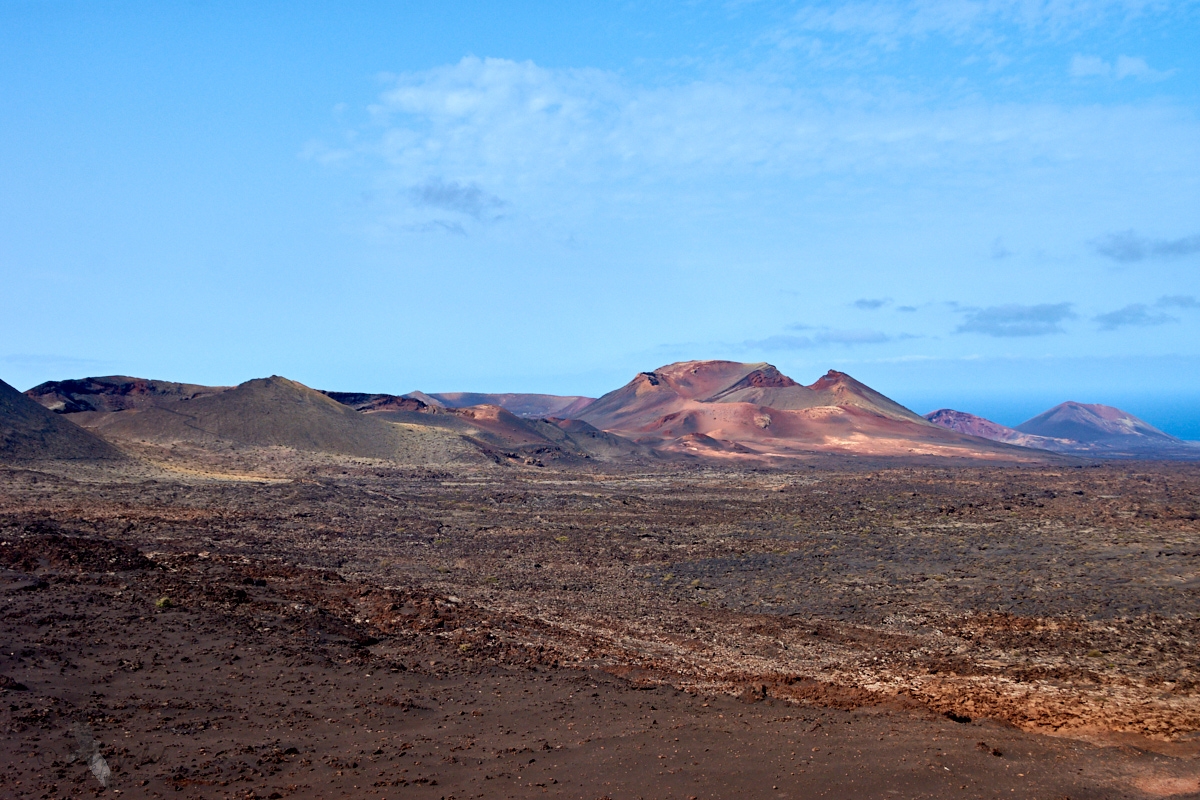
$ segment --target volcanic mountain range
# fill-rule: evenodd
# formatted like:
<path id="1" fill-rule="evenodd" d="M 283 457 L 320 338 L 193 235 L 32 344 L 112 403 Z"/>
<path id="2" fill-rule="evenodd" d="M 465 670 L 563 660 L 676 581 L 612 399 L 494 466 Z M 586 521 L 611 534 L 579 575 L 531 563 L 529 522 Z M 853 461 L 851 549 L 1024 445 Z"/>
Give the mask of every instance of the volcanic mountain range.
<path id="1" fill-rule="evenodd" d="M 4 396 L 4 457 L 11 460 L 39 452 L 90 453 L 110 458 L 118 445 L 272 448 L 425 464 L 477 459 L 538 464 L 550 461 L 693 459 L 767 462 L 824 453 L 888 456 L 949 456 L 1020 461 L 1054 457 L 1044 452 L 1191 456 L 1197 449 L 1113 408 L 1066 403 L 1012 430 L 962 412 L 943 410 L 922 417 L 845 374 L 832 370 L 810 385 L 797 383 L 770 364 L 688 360 L 641 373 L 624 386 L 596 399 L 578 396 L 457 393 L 399 395 L 318 391 L 276 375 L 231 387 L 195 385 L 117 376 L 46 382 L 21 395 L 10 388 Z"/>
<path id="2" fill-rule="evenodd" d="M 1200 456 L 1200 449 L 1195 444 L 1178 439 L 1119 409 L 1110 406 L 1067 401 L 1030 419 L 1013 429 L 965 412 L 943 409 L 927 414 L 925 418 L 934 423 L 956 431 L 1010 444 L 1062 453 L 1195 459 Z"/>
<path id="3" fill-rule="evenodd" d="M 166 446 L 181 443 L 202 447 L 285 448 L 294 451 L 427 464 L 480 459 L 540 463 L 544 460 L 626 459 L 652 456 L 649 449 L 576 420 L 520 418 L 495 404 L 453 408 L 441 401 L 431 404 L 417 396 L 321 392 L 279 376 L 252 380 L 234 387 L 208 387 L 119 376 L 43 383 L 21 398 L 60 424 L 67 420 L 112 442 Z M 570 406 L 578 398 L 500 396 L 525 408 Z"/>
<path id="4" fill-rule="evenodd" d="M 1019 446 L 1050 450 L 1071 447 L 1071 441 L 1023 433 L 1017 430 L 969 413 L 948 409 L 941 409 L 925 415 L 926 419 L 934 424 L 966 434 Z"/>
<path id="5" fill-rule="evenodd" d="M 1003 450 L 992 443 L 939 428 L 842 372 L 831 371 L 808 387 L 798 383 L 768 364 L 721 361 L 688 361 L 640 374 L 625 386 L 607 394 L 585 408 L 579 418 L 597 427 L 626 436 L 660 451 L 724 457 L 785 457 L 816 452 L 847 452 L 875 455 L 999 455 Z"/>

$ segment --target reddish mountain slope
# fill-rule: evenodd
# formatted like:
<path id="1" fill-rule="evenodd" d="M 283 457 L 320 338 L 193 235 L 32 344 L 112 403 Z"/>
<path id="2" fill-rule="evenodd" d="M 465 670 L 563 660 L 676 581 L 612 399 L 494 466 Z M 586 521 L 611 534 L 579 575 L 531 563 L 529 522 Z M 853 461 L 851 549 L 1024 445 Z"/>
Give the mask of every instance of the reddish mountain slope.
<path id="1" fill-rule="evenodd" d="M 1011 444 L 1068 454 L 1114 458 L 1160 458 L 1190 460 L 1200 459 L 1200 447 L 1195 443 L 1182 441 L 1121 410 L 1107 406 L 1068 402 L 1055 407 L 1013 429 L 967 413 L 944 409 L 926 415 L 930 421 L 949 429 Z"/>
<path id="2" fill-rule="evenodd" d="M 1009 444 L 1061 452 L 1071 451 L 1076 443 L 1070 440 L 1027 434 L 975 415 L 950 409 L 942 409 L 925 415 L 925 419 L 936 425 L 962 433 Z"/>
<path id="3" fill-rule="evenodd" d="M 680 362 L 636 376 L 629 384 L 599 398 L 580 415 L 581 419 L 604 430 L 627 436 L 661 450 L 694 453 L 731 458 L 789 456 L 817 452 L 847 452 L 882 455 L 946 455 L 1021 458 L 1023 453 L 993 442 L 940 428 L 842 372 L 831 371 L 810 386 L 802 386 L 767 363 L 747 364 L 723 361 Z"/>
<path id="4" fill-rule="evenodd" d="M 857 408 L 872 414 L 919 424 L 928 423 L 924 418 L 846 374 L 831 369 L 809 387 L 813 391 L 825 401 L 821 405 Z"/>
<path id="5" fill-rule="evenodd" d="M 704 402 L 739 403 L 750 403 L 780 409 L 799 409 L 815 407 L 823 404 L 820 396 L 810 388 L 801 385 L 778 371 L 773 365 L 753 365 L 754 369 L 730 386 L 707 398 Z"/>
<path id="6" fill-rule="evenodd" d="M 767 364 L 749 364 L 725 361 L 690 361 L 664 366 L 652 372 L 640 373 L 628 384 L 603 396 L 587 407 L 578 417 L 601 429 L 636 431 L 655 424 L 665 415 L 680 412 L 707 401 L 734 387 L 754 372 L 771 366 Z"/>

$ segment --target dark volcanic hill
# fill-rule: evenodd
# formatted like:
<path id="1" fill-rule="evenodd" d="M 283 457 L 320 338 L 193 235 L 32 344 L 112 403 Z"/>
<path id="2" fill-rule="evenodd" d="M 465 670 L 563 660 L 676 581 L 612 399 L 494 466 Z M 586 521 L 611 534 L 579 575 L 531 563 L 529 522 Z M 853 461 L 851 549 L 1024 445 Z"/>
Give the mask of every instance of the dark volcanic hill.
<path id="1" fill-rule="evenodd" d="M 317 391 L 285 378 L 274 376 L 270 378 L 252 380 L 227 390 L 191 399 L 183 398 L 149 407 L 88 416 L 85 422 L 106 437 L 157 442 L 183 441 L 201 443 L 224 442 L 263 447 L 279 446 L 304 451 L 379 458 L 394 458 L 406 451 L 411 441 L 405 430 L 375 417 L 359 413 Z"/>
<path id="2" fill-rule="evenodd" d="M 229 387 L 196 385 L 123 376 L 105 376 L 70 380 L 45 382 L 24 393 L 43 406 L 57 413 L 108 412 L 168 405 L 180 400 L 190 400 L 226 391 Z"/>
<path id="3" fill-rule="evenodd" d="M 25 394 L 82 427 L 117 441 L 184 442 L 205 445 L 219 442 L 256 446 L 280 446 L 302 451 L 420 461 L 424 455 L 439 463 L 462 458 L 473 461 L 481 455 L 496 460 L 615 459 L 653 457 L 649 448 L 587 426 L 568 430 L 558 420 L 521 418 L 498 406 L 448 407 L 443 400 L 419 393 L 401 396 L 377 393 L 318 392 L 283 378 L 262 379 L 233 387 L 213 387 L 121 376 L 105 376 L 43 383 Z M 591 398 L 538 395 L 504 395 L 506 401 L 528 412 L 541 408 L 570 409 Z M 476 395 L 447 395 L 451 402 Z"/>
<path id="4" fill-rule="evenodd" d="M 789 456 L 818 452 L 842 452 L 877 455 L 941 455 L 1015 458 L 1030 457 L 1030 453 L 937 426 L 846 374 L 832 370 L 811 385 L 801 385 L 769 364 L 720 361 L 687 361 L 639 374 L 628 384 L 599 398 L 580 413 L 580 419 L 602 429 L 651 445 L 660 450 L 733 458 Z"/>
<path id="5" fill-rule="evenodd" d="M 11 462 L 46 460 L 120 460 L 126 458 L 117 448 L 65 418 L 53 413 L 4 382 L 0 380 L 0 461 Z"/>
<path id="6" fill-rule="evenodd" d="M 541 417 L 523 416 L 492 402 L 463 407 L 449 404 L 442 398 L 458 403 L 467 399 L 504 397 L 512 405 L 529 413 L 540 408 L 560 408 L 569 410 L 592 402 L 592 398 L 562 397 L 543 395 L 496 395 L 465 393 L 446 395 L 431 395 L 415 392 L 402 396 L 382 394 L 323 392 L 328 396 L 363 413 L 393 422 L 425 426 L 453 432 L 465 438 L 493 457 L 525 458 L 536 461 L 548 459 L 579 459 L 620 460 L 653 457 L 651 449 L 617 435 L 601 431 L 584 422 L 546 415 Z"/>
<path id="7" fill-rule="evenodd" d="M 392 409 L 363 409 L 365 413 L 394 422 L 417 424 L 451 431 L 478 445 L 485 453 L 538 460 L 567 458 L 572 459 L 624 460 L 654 457 L 651 449 L 614 434 L 601 431 L 582 421 L 553 418 L 533 419 L 521 418 L 497 405 L 482 405 L 462 408 L 426 406 L 418 410 Z"/>

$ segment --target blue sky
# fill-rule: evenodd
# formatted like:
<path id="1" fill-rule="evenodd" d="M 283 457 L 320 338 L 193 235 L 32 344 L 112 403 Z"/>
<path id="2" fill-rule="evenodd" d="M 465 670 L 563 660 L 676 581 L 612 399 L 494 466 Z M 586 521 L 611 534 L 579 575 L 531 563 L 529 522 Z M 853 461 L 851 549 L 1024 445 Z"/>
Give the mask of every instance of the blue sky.
<path id="1" fill-rule="evenodd" d="M 1013 424 L 1063 399 L 1119 404 L 1174 432 L 1200 439 L 1200 4 L 1093 0 L 651 4 L 313 3 L 84 3 L 0 2 L 0 377 L 22 389 L 46 379 L 114 373 L 227 384 L 277 372 L 318 387 L 368 391 L 453 390 L 603 393 L 643 370 L 690 357 L 769 361 L 804 383 L 838 367 L 921 411 L 949 405 Z"/>

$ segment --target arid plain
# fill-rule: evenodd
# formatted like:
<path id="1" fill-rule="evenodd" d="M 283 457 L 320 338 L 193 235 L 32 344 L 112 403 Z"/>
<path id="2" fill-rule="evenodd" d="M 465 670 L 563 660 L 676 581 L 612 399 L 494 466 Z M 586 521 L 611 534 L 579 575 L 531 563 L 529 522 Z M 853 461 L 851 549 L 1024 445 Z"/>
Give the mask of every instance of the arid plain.
<path id="1" fill-rule="evenodd" d="M 408 461 L 180 436 L 115 439 L 120 456 L 13 461 L 0 468 L 0 560 L 2 572 L 0 793 L 28 799 L 118 793 L 132 797 L 889 797 L 1184 797 L 1200 795 L 1200 647 L 1200 468 L 1192 462 L 1090 459 L 981 445 L 976 455 L 876 456 L 821 452 L 775 461 L 653 456 L 645 443 L 625 448 L 595 433 L 612 458 L 574 458 L 560 451 L 450 447 L 445 426 L 420 434 Z"/>

